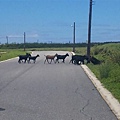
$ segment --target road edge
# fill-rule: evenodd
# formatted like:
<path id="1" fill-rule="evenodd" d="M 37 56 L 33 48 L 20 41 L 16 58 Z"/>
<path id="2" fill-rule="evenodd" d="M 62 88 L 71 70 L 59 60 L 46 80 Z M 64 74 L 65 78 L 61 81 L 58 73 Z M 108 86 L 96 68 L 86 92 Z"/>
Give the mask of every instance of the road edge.
<path id="1" fill-rule="evenodd" d="M 119 120 L 120 120 L 120 105 L 119 101 L 115 98 L 114 97 L 111 93 L 111 92 L 108 91 L 96 77 L 92 71 L 85 65 L 81 65 L 81 67 L 82 67 L 84 71 L 90 79 L 98 91 L 102 97 L 106 102 L 110 108 L 116 116 L 118 119 Z"/>
<path id="2" fill-rule="evenodd" d="M 0 63 L 1 63 L 14 59 L 18 58 L 19 57 L 15 57 L 13 58 L 12 58 L 5 60 L 0 61 Z"/>

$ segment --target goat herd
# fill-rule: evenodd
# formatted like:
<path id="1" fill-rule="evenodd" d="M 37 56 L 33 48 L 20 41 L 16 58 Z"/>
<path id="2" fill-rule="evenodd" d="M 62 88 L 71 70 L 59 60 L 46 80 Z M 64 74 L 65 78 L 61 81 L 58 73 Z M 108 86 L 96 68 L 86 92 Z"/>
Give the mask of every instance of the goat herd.
<path id="1" fill-rule="evenodd" d="M 67 56 L 69 56 L 69 54 L 67 53 L 64 55 L 58 55 L 57 53 L 54 55 L 45 55 L 45 58 L 44 65 L 47 61 L 50 65 L 51 64 L 53 60 L 54 63 L 59 63 L 59 60 L 62 60 L 63 64 L 64 63 Z M 30 63 L 31 59 L 35 64 L 37 57 L 41 57 L 39 55 L 33 56 L 30 55 L 32 54 L 26 53 L 26 55 L 19 55 L 19 58 L 18 63 L 24 62 L 25 63 L 27 62 Z M 84 60 L 87 60 L 88 63 L 88 57 L 85 55 L 81 56 L 83 55 L 72 55 L 71 59 L 69 63 L 71 63 L 72 61 L 72 63 L 80 65 L 81 63 L 84 64 Z M 57 58 L 55 61 L 55 56 Z"/>

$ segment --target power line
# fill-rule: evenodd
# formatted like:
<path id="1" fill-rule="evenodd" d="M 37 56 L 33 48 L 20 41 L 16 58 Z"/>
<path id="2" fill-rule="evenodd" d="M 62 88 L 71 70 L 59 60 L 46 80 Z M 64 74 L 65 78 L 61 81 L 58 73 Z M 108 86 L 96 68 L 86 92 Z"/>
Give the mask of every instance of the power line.
<path id="1" fill-rule="evenodd" d="M 73 52 L 75 52 L 75 29 L 76 31 L 75 25 L 75 21 L 73 25 L 70 26 L 73 27 Z M 70 41 L 69 42 L 70 44 Z"/>
<path id="2" fill-rule="evenodd" d="M 26 42 L 26 35 L 24 31 L 24 52 L 26 48 L 25 44 Z"/>
<path id="3" fill-rule="evenodd" d="M 8 45 L 8 36 L 6 36 L 7 43 Z"/>

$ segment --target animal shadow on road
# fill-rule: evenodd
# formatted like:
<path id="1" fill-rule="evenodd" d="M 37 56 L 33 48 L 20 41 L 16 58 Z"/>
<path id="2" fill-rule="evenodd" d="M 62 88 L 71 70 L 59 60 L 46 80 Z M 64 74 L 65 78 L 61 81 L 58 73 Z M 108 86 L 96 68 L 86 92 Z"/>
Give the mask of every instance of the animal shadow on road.
<path id="1" fill-rule="evenodd" d="M 5 111 L 5 109 L 4 108 L 0 108 L 0 111 Z"/>

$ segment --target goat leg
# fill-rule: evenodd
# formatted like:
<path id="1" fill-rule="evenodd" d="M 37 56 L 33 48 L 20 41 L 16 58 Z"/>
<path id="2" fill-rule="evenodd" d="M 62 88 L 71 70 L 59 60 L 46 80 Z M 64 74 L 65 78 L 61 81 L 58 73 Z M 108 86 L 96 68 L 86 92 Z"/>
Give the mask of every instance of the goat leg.
<path id="1" fill-rule="evenodd" d="M 72 61 L 72 58 L 69 63 L 69 65 Z"/>
<path id="2" fill-rule="evenodd" d="M 56 62 L 53 58 L 53 60 L 56 65 Z"/>
<path id="3" fill-rule="evenodd" d="M 58 59 L 56 59 L 56 63 L 57 61 L 59 63 Z"/>
<path id="4" fill-rule="evenodd" d="M 45 59 L 44 63 L 45 65 L 45 63 L 47 59 Z"/>
<path id="5" fill-rule="evenodd" d="M 21 63 L 20 59 L 19 58 L 18 63 Z"/>
<path id="6" fill-rule="evenodd" d="M 50 64 L 48 59 L 47 58 L 47 62 Z"/>
<path id="7" fill-rule="evenodd" d="M 52 59 L 51 58 L 50 65 L 52 63 Z"/>
<path id="8" fill-rule="evenodd" d="M 29 63 L 30 63 L 30 58 L 26 61 Z"/>

